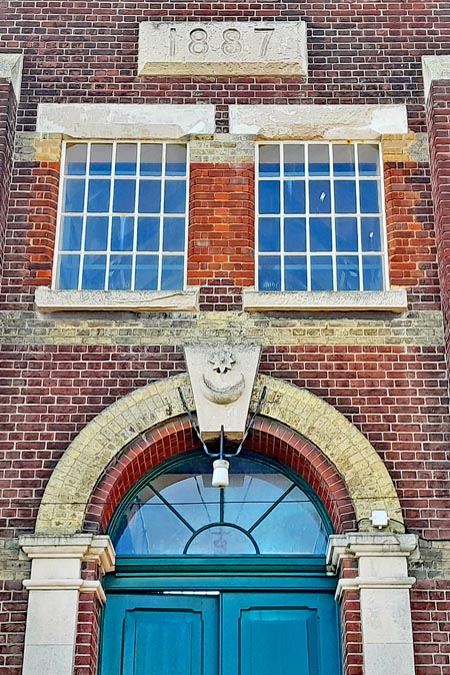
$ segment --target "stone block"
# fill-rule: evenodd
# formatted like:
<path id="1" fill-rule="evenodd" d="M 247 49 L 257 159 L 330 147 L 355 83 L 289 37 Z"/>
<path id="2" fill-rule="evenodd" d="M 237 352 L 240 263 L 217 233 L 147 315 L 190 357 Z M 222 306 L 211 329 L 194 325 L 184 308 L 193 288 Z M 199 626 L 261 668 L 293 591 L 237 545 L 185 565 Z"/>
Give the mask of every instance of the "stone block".
<path id="1" fill-rule="evenodd" d="M 316 140 L 377 140 L 388 134 L 406 134 L 408 129 L 406 105 L 364 105 L 358 104 L 324 105 L 230 105 L 230 132 L 237 134 L 250 134 L 258 138 L 272 140 Z"/>
<path id="2" fill-rule="evenodd" d="M 226 22 L 141 22 L 139 28 L 138 76 L 147 76 L 210 75 L 214 76 L 229 75 L 235 76 L 256 75 L 306 77 L 307 70 L 306 24 L 300 21 L 294 23 L 270 22 L 250 22 L 246 23 Z"/>

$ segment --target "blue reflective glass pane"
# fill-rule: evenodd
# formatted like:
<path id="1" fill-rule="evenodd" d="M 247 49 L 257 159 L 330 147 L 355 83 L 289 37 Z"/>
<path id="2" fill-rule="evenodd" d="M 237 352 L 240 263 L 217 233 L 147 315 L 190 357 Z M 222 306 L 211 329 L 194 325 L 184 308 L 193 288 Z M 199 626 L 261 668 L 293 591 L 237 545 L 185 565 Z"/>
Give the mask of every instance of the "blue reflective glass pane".
<path id="1" fill-rule="evenodd" d="M 156 290 L 158 287 L 158 257 L 151 255 L 137 255 L 136 258 L 135 286 L 135 290 Z"/>
<path id="2" fill-rule="evenodd" d="M 62 228 L 60 250 L 71 251 L 81 250 L 82 226 L 83 220 L 81 216 L 64 216 L 62 222 Z"/>
<path id="3" fill-rule="evenodd" d="M 361 229 L 362 251 L 381 251 L 381 235 L 380 218 L 361 218 Z"/>
<path id="4" fill-rule="evenodd" d="M 331 196 L 330 181 L 311 181 L 309 184 L 309 197 L 310 201 L 309 212 L 313 214 L 326 213 L 331 213 Z"/>
<path id="5" fill-rule="evenodd" d="M 380 209 L 379 196 L 379 183 L 376 181 L 360 181 L 360 207 L 362 213 L 379 213 Z"/>
<path id="6" fill-rule="evenodd" d="M 163 256 L 162 261 L 162 271 L 161 290 L 182 290 L 184 286 L 184 256 Z"/>
<path id="7" fill-rule="evenodd" d="M 192 533 L 182 522 L 147 486 L 139 494 L 136 500 L 132 502 L 124 520 L 120 522 L 120 538 L 115 545 L 116 552 L 120 554 L 137 555 L 147 555 L 182 554 L 185 544 Z"/>
<path id="8" fill-rule="evenodd" d="M 159 243 L 160 221 L 159 217 L 150 217 L 148 218 L 142 217 L 138 219 L 137 248 L 138 251 L 157 251 L 159 247 Z"/>
<path id="9" fill-rule="evenodd" d="M 90 175 L 111 175 L 112 163 L 112 144 L 97 144 L 95 143 L 91 145 L 90 164 Z"/>
<path id="10" fill-rule="evenodd" d="M 305 146 L 301 144 L 286 144 L 284 147 L 284 172 L 286 176 L 305 176 Z"/>
<path id="11" fill-rule="evenodd" d="M 64 212 L 83 212 L 84 208 L 85 182 L 84 180 L 72 180 L 68 179 L 65 183 L 64 204 L 63 208 Z"/>
<path id="12" fill-rule="evenodd" d="M 285 218 L 284 223 L 284 250 L 289 252 L 294 251 L 306 251 L 306 218 Z"/>
<path id="13" fill-rule="evenodd" d="M 304 553 L 325 554 L 328 538 L 321 522 L 320 516 L 314 506 L 308 501 L 302 501 L 301 491 L 296 487 L 292 493 L 292 501 L 285 499 L 258 525 L 252 533 L 259 547 L 261 554 L 299 554 Z"/>
<path id="14" fill-rule="evenodd" d="M 280 214 L 280 182 L 278 181 L 265 180 L 259 182 L 259 212 L 262 214 Z"/>
<path id="15" fill-rule="evenodd" d="M 171 180 L 165 182 L 164 212 L 167 213 L 185 213 L 186 207 L 186 182 L 183 180 Z"/>
<path id="16" fill-rule="evenodd" d="M 87 211 L 91 213 L 95 212 L 98 213 L 105 213 L 109 212 L 110 192 L 111 185 L 110 180 L 97 179 L 97 180 L 89 180 Z"/>
<path id="17" fill-rule="evenodd" d="M 335 213 L 357 213 L 356 196 L 356 181 L 339 180 L 341 181 L 335 181 L 334 185 L 335 193 Z"/>
<path id="18" fill-rule="evenodd" d="M 135 202 L 136 180 L 129 180 L 123 179 L 121 180 L 116 180 L 114 184 L 113 209 L 113 212 L 118 213 L 133 213 L 135 209 Z"/>
<path id="19" fill-rule="evenodd" d="M 139 200 L 138 209 L 140 213 L 159 213 L 161 206 L 161 182 L 156 180 L 145 180 L 140 182 L 139 191 Z"/>
<path id="20" fill-rule="evenodd" d="M 108 217 L 102 216 L 92 216 L 86 218 L 85 249 L 87 251 L 105 251 L 107 248 L 108 226 Z"/>
<path id="21" fill-rule="evenodd" d="M 87 151 L 87 144 L 83 143 L 78 143 L 72 144 L 68 143 L 66 146 L 65 167 L 65 173 L 69 175 L 85 175 L 86 171 Z"/>
<path id="22" fill-rule="evenodd" d="M 258 286 L 260 291 L 281 291 L 281 260 L 279 256 L 259 256 L 258 275 Z"/>
<path id="23" fill-rule="evenodd" d="M 280 176 L 280 146 L 273 144 L 259 145 L 259 172 L 261 176 Z"/>
<path id="24" fill-rule="evenodd" d="M 316 291 L 320 291 L 333 290 L 333 281 L 332 260 L 331 256 L 315 256 L 311 258 L 311 290 Z"/>
<path id="25" fill-rule="evenodd" d="M 324 251 L 328 252 L 332 250 L 332 241 L 331 218 L 310 218 L 310 251 L 315 252 Z"/>
<path id="26" fill-rule="evenodd" d="M 260 218 L 259 222 L 258 243 L 259 251 L 266 252 L 280 252 L 280 218 Z"/>
<path id="27" fill-rule="evenodd" d="M 356 171 L 355 164 L 355 149 L 353 145 L 345 144 L 337 144 L 333 146 L 333 171 L 335 176 L 355 176 Z"/>
<path id="28" fill-rule="evenodd" d="M 163 251 L 184 251 L 185 247 L 185 218 L 175 218 L 165 217 L 163 225 Z"/>
<path id="29" fill-rule="evenodd" d="M 182 176 L 186 175 L 187 147 L 181 144 L 168 144 L 166 147 L 166 175 L 171 176 Z"/>
<path id="30" fill-rule="evenodd" d="M 141 155 L 140 172 L 141 176 L 162 176 L 162 144 L 142 144 L 141 149 Z"/>
<path id="31" fill-rule="evenodd" d="M 106 255 L 85 255 L 84 258 L 82 278 L 82 288 L 89 290 L 103 290 L 105 287 L 106 259 Z"/>
<path id="32" fill-rule="evenodd" d="M 134 229 L 134 218 L 125 216 L 114 216 L 112 219 L 111 248 L 112 251 L 131 251 L 133 247 Z"/>
<path id="33" fill-rule="evenodd" d="M 284 210 L 286 214 L 290 214 L 305 213 L 306 208 L 305 201 L 305 182 L 300 180 L 286 180 L 284 183 Z"/>
<path id="34" fill-rule="evenodd" d="M 117 145 L 115 171 L 116 175 L 135 175 L 137 166 L 137 144 L 133 143 L 129 144 L 121 143 Z"/>
<path id="35" fill-rule="evenodd" d="M 363 280 L 364 290 L 383 290 L 384 285 L 383 283 L 382 256 L 363 256 Z"/>
<path id="36" fill-rule="evenodd" d="M 285 256 L 285 290 L 288 291 L 300 290 L 302 291 L 307 289 L 307 265 L 305 256 Z"/>
<path id="37" fill-rule="evenodd" d="M 248 535 L 232 527 L 220 525 L 205 530 L 199 533 L 193 540 L 189 547 L 187 553 L 191 555 L 225 555 L 238 554 L 243 555 L 256 553 L 255 547 Z"/>
<path id="38" fill-rule="evenodd" d="M 337 290 L 359 290 L 359 277 L 358 256 L 337 256 Z"/>
<path id="39" fill-rule="evenodd" d="M 178 513 L 196 530 L 209 524 L 220 520 L 220 490 L 211 486 L 212 476 L 188 474 L 184 479 L 177 473 L 170 475 L 164 474 L 152 480 L 152 487 L 177 509 Z M 187 460 L 190 467 L 195 466 L 198 462 Z M 230 474 L 230 490 L 233 481 Z"/>
<path id="40" fill-rule="evenodd" d="M 78 281 L 80 260 L 80 255 L 61 255 L 59 263 L 58 288 L 62 290 L 70 290 L 77 289 L 78 285 Z"/>
<path id="41" fill-rule="evenodd" d="M 110 255 L 110 262 L 108 288 L 110 290 L 131 290 L 132 265 L 132 255 Z"/>
<path id="42" fill-rule="evenodd" d="M 356 218 L 336 218 L 335 224 L 336 226 L 336 251 L 351 252 L 358 250 L 358 243 L 357 220 Z"/>
<path id="43" fill-rule="evenodd" d="M 326 144 L 319 144 L 315 145 L 313 144 L 308 146 L 309 170 L 310 176 L 324 176 L 330 174 L 329 151 L 329 146 Z"/>
<path id="44" fill-rule="evenodd" d="M 379 148 L 377 145 L 361 144 L 358 147 L 359 174 L 362 176 L 369 176 L 380 175 L 380 157 Z"/>

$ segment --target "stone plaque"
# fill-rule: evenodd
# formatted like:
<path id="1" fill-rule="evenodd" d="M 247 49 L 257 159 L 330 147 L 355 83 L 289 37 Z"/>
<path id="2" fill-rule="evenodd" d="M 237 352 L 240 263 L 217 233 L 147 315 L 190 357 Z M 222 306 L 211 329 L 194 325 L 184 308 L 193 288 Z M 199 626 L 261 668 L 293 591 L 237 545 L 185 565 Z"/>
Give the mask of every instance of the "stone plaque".
<path id="1" fill-rule="evenodd" d="M 306 25 L 303 21 L 292 22 L 140 22 L 139 45 L 138 74 L 156 76 L 194 75 L 241 76 L 249 75 L 278 76 L 307 76 Z"/>

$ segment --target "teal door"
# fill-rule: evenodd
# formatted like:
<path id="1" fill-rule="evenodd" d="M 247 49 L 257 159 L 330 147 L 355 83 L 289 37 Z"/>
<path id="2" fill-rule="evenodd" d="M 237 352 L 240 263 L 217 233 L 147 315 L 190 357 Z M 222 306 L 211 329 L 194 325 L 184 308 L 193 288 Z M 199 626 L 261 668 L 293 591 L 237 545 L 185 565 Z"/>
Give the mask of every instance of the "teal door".
<path id="1" fill-rule="evenodd" d="M 329 593 L 289 592 L 224 592 L 215 594 L 110 594 L 105 611 L 101 675 L 339 675 L 340 669 L 336 608 L 333 595 Z"/>

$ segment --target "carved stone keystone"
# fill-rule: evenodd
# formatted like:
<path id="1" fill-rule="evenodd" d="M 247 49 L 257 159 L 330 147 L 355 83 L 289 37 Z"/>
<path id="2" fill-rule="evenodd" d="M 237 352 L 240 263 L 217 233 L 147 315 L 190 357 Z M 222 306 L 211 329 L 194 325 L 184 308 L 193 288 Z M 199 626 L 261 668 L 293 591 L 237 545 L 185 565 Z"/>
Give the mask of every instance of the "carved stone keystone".
<path id="1" fill-rule="evenodd" d="M 225 434 L 229 439 L 240 440 L 244 434 L 253 386 L 259 363 L 261 347 L 253 345 L 187 345 L 185 349 L 185 356 L 195 402 L 200 432 L 205 440 L 218 438 L 222 424 Z"/>

